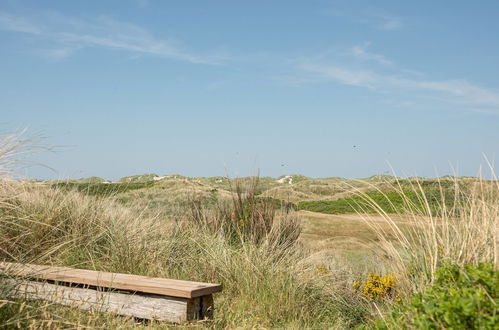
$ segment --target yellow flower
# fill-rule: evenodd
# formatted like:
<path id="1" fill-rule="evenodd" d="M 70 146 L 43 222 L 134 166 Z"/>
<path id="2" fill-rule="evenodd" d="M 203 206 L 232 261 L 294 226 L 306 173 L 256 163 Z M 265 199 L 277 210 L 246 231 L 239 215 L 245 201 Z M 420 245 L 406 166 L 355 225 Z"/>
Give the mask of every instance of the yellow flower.
<path id="1" fill-rule="evenodd" d="M 316 272 L 321 276 L 325 276 L 330 274 L 330 270 L 324 265 L 319 265 L 315 267 Z"/>
<path id="2" fill-rule="evenodd" d="M 362 289 L 362 293 L 370 299 L 373 300 L 381 300 L 392 297 L 394 293 L 396 285 L 396 277 L 390 274 L 384 276 L 374 273 L 370 273 Z M 353 283 L 359 287 L 360 287 L 360 283 Z"/>

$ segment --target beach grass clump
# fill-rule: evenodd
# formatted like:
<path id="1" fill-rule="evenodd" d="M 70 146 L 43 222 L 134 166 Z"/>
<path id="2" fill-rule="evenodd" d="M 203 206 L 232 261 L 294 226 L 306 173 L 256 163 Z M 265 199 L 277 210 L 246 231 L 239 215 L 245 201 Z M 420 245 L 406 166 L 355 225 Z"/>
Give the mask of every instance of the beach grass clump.
<path id="1" fill-rule="evenodd" d="M 281 208 L 277 208 L 274 199 L 257 197 L 258 177 L 253 177 L 245 182 L 235 181 L 230 198 L 219 200 L 217 204 L 208 208 L 198 201 L 194 200 L 189 205 L 190 213 L 188 219 L 201 231 L 215 233 L 221 232 L 231 242 L 238 244 L 242 242 L 251 242 L 258 245 L 269 240 L 279 245 L 290 246 L 295 244 L 300 234 L 301 229 L 299 219 L 288 204 L 283 203 Z"/>

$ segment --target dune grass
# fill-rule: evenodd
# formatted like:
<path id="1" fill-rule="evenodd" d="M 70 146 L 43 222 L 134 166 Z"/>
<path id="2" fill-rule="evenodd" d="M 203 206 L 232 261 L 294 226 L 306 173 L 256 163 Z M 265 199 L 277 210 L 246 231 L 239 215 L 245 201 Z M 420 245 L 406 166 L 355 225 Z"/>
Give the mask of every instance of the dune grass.
<path id="1" fill-rule="evenodd" d="M 125 193 L 129 191 L 147 188 L 150 188 L 154 186 L 154 182 L 149 181 L 149 182 L 116 183 L 84 182 L 86 183 L 67 182 L 63 182 L 53 183 L 52 186 L 56 188 L 60 188 L 66 190 L 76 190 L 86 195 L 106 196 L 120 194 Z"/>
<path id="2" fill-rule="evenodd" d="M 178 327 L 228 328 L 347 328 L 370 325 L 370 321 L 390 313 L 396 300 L 408 301 L 413 294 L 423 292 L 435 282 L 440 266 L 449 262 L 460 267 L 488 262 L 497 271 L 498 263 L 499 181 L 476 179 L 464 187 L 458 179 L 447 179 L 431 183 L 424 180 L 401 180 L 391 177 L 389 182 L 380 184 L 381 178 L 373 178 L 351 187 L 349 207 L 365 220 L 360 231 L 353 221 L 340 230 L 343 219 L 322 217 L 314 229 L 314 217 L 276 203 L 274 199 L 262 198 L 257 179 L 222 182 L 231 188 L 221 192 L 200 181 L 185 179 L 186 186 L 172 180 L 120 193 L 78 191 L 75 187 L 38 184 L 22 181 L 0 180 L 0 260 L 43 264 L 209 282 L 221 283 L 224 288 L 216 297 L 215 319 Z M 0 328 L 172 328 L 172 324 L 151 323 L 95 312 L 82 311 L 45 303 L 8 299 L 0 284 Z M 332 249 L 330 254 L 322 253 L 320 246 L 309 247 L 300 233 L 303 229 L 310 235 L 320 230 L 317 226 L 331 226 L 323 232 L 332 237 L 363 235 L 365 249 L 351 249 L 344 254 Z M 180 202 L 160 203 L 165 191 L 174 192 Z M 384 293 L 366 295 L 363 291 L 373 293 L 383 283 Z M 7 143 L 5 155 L 12 155 L 11 140 Z M 300 222 L 304 216 L 309 217 L 305 226 Z M 351 240 L 344 243 L 353 246 Z"/>
<path id="3" fill-rule="evenodd" d="M 395 200 L 404 214 L 397 215 L 386 213 L 385 207 L 367 193 L 358 193 L 357 209 L 365 219 L 363 230 L 353 221 L 343 234 L 354 238 L 366 237 L 361 255 L 352 250 L 340 253 L 337 245 L 333 255 L 322 254 L 319 247 L 312 255 L 299 238 L 301 229 L 300 218 L 313 215 L 298 213 L 288 208 L 278 209 L 272 200 L 259 198 L 255 192 L 256 181 L 237 186 L 230 198 L 207 204 L 194 199 L 174 216 L 168 217 L 127 207 L 113 196 L 87 195 L 60 187 L 2 180 L 0 187 L 0 259 L 10 261 L 69 266 L 90 269 L 220 283 L 224 286 L 224 291 L 216 297 L 217 311 L 214 321 L 200 323 L 205 328 L 249 328 L 256 327 L 279 328 L 345 328 L 363 324 L 390 311 L 393 299 L 373 301 L 352 288 L 353 281 L 371 272 L 393 274 L 397 284 L 397 293 L 405 299 L 431 285 L 440 263 L 447 260 L 462 265 L 490 262 L 497 268 L 497 249 L 498 189 L 497 182 L 482 180 L 470 190 L 455 190 L 459 196 L 447 201 L 448 194 L 442 193 L 437 216 L 422 186 L 415 186 L 411 195 L 403 194 L 407 187 L 397 186 L 402 201 Z M 0 321 L 4 326 L 57 328 L 64 327 L 96 327 L 133 328 L 147 326 L 135 320 L 41 303 L 13 301 L 3 296 Z M 395 202 L 390 195 L 379 191 L 388 205 Z M 340 233 L 332 226 L 326 235 L 332 237 Z M 332 225 L 331 219 L 324 218 L 320 226 Z M 172 326 L 153 323 L 146 325 L 158 328 Z M 377 215 L 367 214 L 366 210 L 377 211 Z"/>
<path id="4" fill-rule="evenodd" d="M 262 326 L 267 327 L 323 327 L 352 325 L 362 322 L 367 310 L 352 293 L 347 280 L 334 282 L 316 271 L 297 241 L 299 226 L 296 218 L 288 209 L 281 214 L 263 200 L 256 201 L 253 194 L 241 191 L 235 193 L 232 203 L 219 206 L 224 212 L 213 214 L 208 222 L 202 222 L 192 217 L 178 218 L 174 221 L 141 215 L 109 197 L 90 196 L 56 187 L 4 181 L 0 188 L 0 259 L 9 261 L 71 266 L 81 268 L 220 283 L 224 286 L 224 291 L 216 297 L 217 308 L 215 321 L 203 323 L 204 327 L 227 328 Z M 54 327 L 79 323 L 83 326 L 115 327 L 144 326 L 135 321 L 65 308 L 28 302 L 10 301 L 4 297 L 6 309 L 1 314 L 0 324 L 24 327 L 31 324 L 46 327 L 51 319 Z M 207 230 L 214 223 L 220 224 L 217 230 Z M 227 231 L 235 220 L 238 225 Z"/>

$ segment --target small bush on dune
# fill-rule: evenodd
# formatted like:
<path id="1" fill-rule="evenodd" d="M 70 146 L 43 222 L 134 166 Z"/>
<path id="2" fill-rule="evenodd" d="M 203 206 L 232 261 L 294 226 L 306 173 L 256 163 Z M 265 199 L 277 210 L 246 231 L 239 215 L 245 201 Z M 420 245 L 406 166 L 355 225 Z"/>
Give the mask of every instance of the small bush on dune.
<path id="1" fill-rule="evenodd" d="M 352 285 L 355 290 L 357 290 L 364 296 L 372 301 L 378 301 L 399 300 L 400 296 L 396 292 L 396 280 L 395 275 L 389 274 L 382 276 L 376 273 L 370 273 L 364 283 L 359 280 L 354 281 L 353 285 Z"/>

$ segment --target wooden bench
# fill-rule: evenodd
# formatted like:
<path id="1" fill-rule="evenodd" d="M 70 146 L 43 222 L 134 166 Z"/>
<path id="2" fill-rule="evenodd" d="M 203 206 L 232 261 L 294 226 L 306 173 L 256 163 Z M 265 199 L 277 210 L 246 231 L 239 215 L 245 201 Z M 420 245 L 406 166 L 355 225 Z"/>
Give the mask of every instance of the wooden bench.
<path id="1" fill-rule="evenodd" d="M 7 296 L 14 298 L 22 298 L 30 300 L 44 300 L 81 309 L 115 313 L 120 315 L 131 316 L 142 319 L 166 321 L 177 323 L 208 318 L 212 318 L 214 305 L 212 293 L 221 291 L 221 285 L 208 283 L 186 281 L 126 274 L 121 274 L 70 268 L 0 262 L 0 268 L 1 280 L 7 289 Z"/>

